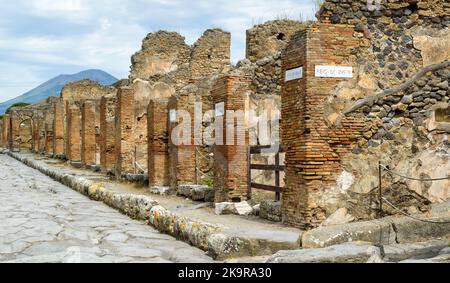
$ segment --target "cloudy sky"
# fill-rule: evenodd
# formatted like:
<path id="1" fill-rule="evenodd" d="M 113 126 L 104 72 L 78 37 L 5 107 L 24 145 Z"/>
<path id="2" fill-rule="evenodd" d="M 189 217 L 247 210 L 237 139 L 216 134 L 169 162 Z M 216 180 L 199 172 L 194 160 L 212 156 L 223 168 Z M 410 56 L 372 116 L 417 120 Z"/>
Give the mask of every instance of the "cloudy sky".
<path id="1" fill-rule="evenodd" d="M 188 43 L 192 44 L 207 28 L 220 28 L 232 32 L 232 61 L 236 62 L 245 56 L 245 30 L 256 24 L 276 18 L 311 19 L 314 14 L 315 0 L 193 0 L 189 1 L 177 0 L 1 0 L 0 16 L 0 102 L 18 96 L 45 81 L 60 74 L 71 74 L 87 69 L 101 69 L 121 79 L 128 76 L 131 55 L 140 49 L 141 42 L 147 33 L 163 29 L 179 32 L 185 36 Z"/>

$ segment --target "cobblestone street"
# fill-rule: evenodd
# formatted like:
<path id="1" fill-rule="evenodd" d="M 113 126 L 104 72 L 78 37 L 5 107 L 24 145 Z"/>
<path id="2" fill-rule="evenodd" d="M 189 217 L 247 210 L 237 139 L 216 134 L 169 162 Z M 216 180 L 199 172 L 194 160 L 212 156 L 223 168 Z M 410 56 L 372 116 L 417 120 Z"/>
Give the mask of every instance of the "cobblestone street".
<path id="1" fill-rule="evenodd" d="M 137 221 L 132 220 L 100 202 L 92 201 L 67 187 L 60 184 L 40 173 L 5 155 L 0 155 L 0 262 L 145 262 L 154 263 L 177 262 L 203 262 L 212 261 L 201 250 L 197 249 L 166 235 L 161 234 L 149 226 Z"/>

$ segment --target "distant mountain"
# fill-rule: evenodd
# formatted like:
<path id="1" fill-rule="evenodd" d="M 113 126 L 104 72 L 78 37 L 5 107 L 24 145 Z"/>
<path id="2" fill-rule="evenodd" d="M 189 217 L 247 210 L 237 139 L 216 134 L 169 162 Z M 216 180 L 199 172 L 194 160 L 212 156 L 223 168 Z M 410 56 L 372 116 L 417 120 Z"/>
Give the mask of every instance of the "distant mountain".
<path id="1" fill-rule="evenodd" d="M 44 83 L 32 90 L 18 97 L 0 104 L 0 115 L 3 115 L 9 106 L 19 102 L 29 103 L 32 104 L 40 102 L 51 96 L 59 96 L 62 89 L 66 84 L 75 81 L 83 80 L 88 79 L 95 81 L 103 85 L 108 86 L 112 85 L 118 81 L 118 79 L 107 73 L 101 70 L 87 70 L 76 74 L 70 75 L 60 75 Z"/>

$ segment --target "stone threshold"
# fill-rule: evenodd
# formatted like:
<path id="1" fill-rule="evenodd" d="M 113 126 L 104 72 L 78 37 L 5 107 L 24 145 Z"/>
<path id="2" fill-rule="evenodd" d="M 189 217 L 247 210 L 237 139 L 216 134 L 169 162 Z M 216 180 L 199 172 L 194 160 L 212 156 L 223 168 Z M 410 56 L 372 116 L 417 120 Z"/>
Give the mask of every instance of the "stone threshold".
<path id="1" fill-rule="evenodd" d="M 213 209 L 208 210 L 204 205 L 196 203 L 197 208 L 188 208 L 182 199 L 173 200 L 166 196 L 151 195 L 150 188 L 146 191 L 128 188 L 126 184 L 112 181 L 100 173 L 69 167 L 62 160 L 49 159 L 30 153 L 18 153 L 8 152 L 8 155 L 33 168 L 95 201 L 101 201 L 109 206 L 134 219 L 144 221 L 162 233 L 170 235 L 180 240 L 188 243 L 208 253 L 213 259 L 222 261 L 233 258 L 265 256 L 270 256 L 282 250 L 295 250 L 301 248 L 302 231 L 263 221 L 233 215 L 219 216 L 215 215 Z"/>

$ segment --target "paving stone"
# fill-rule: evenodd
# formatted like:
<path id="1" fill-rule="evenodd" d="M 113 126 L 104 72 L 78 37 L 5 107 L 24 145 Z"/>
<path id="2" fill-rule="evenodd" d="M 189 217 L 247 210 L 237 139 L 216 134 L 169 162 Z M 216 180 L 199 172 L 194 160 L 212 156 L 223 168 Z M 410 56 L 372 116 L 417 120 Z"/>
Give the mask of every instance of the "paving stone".
<path id="1" fill-rule="evenodd" d="M 75 262 L 96 263 L 143 262 L 147 263 L 213 261 L 200 250 L 166 235 L 161 234 L 151 227 L 127 217 L 101 203 L 90 200 L 84 196 L 5 155 L 0 155 L 0 204 L 0 262 L 25 263 L 66 263 Z M 33 189 L 29 190 L 29 181 L 32 178 L 40 184 Z M 17 174 L 11 174 L 10 168 L 20 172 L 23 179 L 17 179 Z M 15 182 L 16 187 L 12 186 Z"/>

